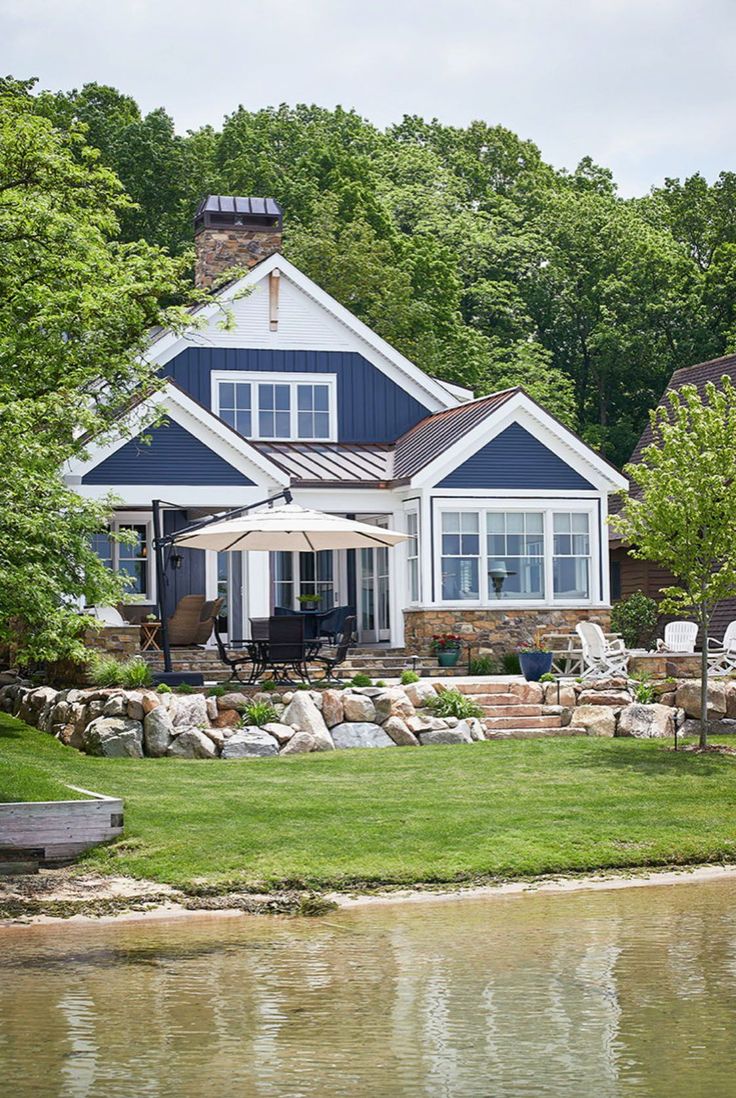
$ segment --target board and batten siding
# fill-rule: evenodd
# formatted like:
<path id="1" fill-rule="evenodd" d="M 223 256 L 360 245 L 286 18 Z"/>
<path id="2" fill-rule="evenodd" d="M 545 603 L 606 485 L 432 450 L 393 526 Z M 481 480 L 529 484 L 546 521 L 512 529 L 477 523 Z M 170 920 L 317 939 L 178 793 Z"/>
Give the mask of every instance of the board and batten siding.
<path id="1" fill-rule="evenodd" d="M 263 372 L 265 381 L 268 374 L 308 373 L 336 375 L 337 382 L 338 441 L 348 443 L 386 443 L 394 441 L 412 426 L 429 414 L 429 410 L 358 353 L 352 352 L 253 348 L 189 347 L 164 365 L 163 372 L 198 402 L 211 410 L 211 375 L 213 371 Z"/>
<path id="2" fill-rule="evenodd" d="M 454 489 L 595 490 L 594 486 L 518 423 L 513 423 L 445 477 L 438 487 Z"/>
<path id="3" fill-rule="evenodd" d="M 147 430 L 143 437 L 152 439 L 149 444 L 138 437 L 132 439 L 83 476 L 82 483 L 104 485 L 128 484 L 215 485 L 251 486 L 255 483 L 240 472 L 179 424 L 170 422 Z"/>

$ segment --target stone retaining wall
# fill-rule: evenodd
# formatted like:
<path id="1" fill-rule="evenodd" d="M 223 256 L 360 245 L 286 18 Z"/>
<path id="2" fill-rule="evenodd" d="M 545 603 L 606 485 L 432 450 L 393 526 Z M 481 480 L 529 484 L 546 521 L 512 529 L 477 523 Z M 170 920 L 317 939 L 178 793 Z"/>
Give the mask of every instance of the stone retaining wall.
<path id="1" fill-rule="evenodd" d="M 405 609 L 405 645 L 420 654 L 428 651 L 433 634 L 453 633 L 461 636 L 467 645 L 492 648 L 498 656 L 516 649 L 518 645 L 532 640 L 538 630 L 544 632 L 573 632 L 579 621 L 586 620 L 596 622 L 606 631 L 610 631 L 610 610 L 522 609 L 443 609 Z"/>

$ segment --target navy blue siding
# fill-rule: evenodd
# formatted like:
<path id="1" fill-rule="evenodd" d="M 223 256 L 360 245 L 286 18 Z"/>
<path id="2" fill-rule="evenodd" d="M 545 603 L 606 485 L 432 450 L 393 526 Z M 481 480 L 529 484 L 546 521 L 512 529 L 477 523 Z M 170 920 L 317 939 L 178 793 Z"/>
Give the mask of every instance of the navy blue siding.
<path id="1" fill-rule="evenodd" d="M 513 423 L 446 477 L 439 486 L 444 488 L 507 489 L 594 489 L 593 485 L 520 425 Z"/>
<path id="2" fill-rule="evenodd" d="M 173 613 L 179 600 L 186 595 L 193 594 L 205 595 L 205 552 L 201 550 L 179 548 L 175 550 L 182 558 L 181 568 L 173 569 L 168 562 L 168 552 L 166 559 L 164 597 L 164 606 L 167 617 Z M 165 510 L 163 514 L 164 534 L 171 534 L 189 525 L 191 521 L 184 511 Z"/>
<path id="3" fill-rule="evenodd" d="M 163 372 L 200 403 L 211 409 L 211 371 L 226 370 L 271 373 L 329 373 L 337 376 L 338 404 L 338 441 L 347 443 L 392 442 L 426 415 L 430 411 L 360 355 L 352 352 L 336 352 L 197 347 L 184 350 L 163 368 Z"/>
<path id="4" fill-rule="evenodd" d="M 129 441 L 83 477 L 83 484 L 108 484 L 249 485 L 255 484 L 176 422 L 170 422 L 144 433 L 153 440 L 148 445 L 136 438 Z"/>

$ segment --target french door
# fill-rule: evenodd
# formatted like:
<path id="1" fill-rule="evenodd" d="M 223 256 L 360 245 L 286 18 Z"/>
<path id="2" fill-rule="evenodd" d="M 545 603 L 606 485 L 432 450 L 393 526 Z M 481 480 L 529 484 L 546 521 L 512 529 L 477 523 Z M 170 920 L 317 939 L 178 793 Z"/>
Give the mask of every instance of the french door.
<path id="1" fill-rule="evenodd" d="M 210 580 L 208 586 L 212 592 L 208 597 L 223 598 L 223 603 L 218 614 L 218 629 L 224 639 L 239 639 L 243 637 L 243 620 L 244 616 L 243 593 L 243 564 L 241 552 L 234 551 L 212 553 L 215 574 Z"/>
<path id="2" fill-rule="evenodd" d="M 390 640 L 389 559 L 389 551 L 386 547 L 372 549 L 361 549 L 359 553 L 359 573 L 358 580 L 359 602 L 359 640 L 369 643 Z M 361 516 L 361 520 L 382 528 L 388 528 L 388 520 L 381 516 Z"/>

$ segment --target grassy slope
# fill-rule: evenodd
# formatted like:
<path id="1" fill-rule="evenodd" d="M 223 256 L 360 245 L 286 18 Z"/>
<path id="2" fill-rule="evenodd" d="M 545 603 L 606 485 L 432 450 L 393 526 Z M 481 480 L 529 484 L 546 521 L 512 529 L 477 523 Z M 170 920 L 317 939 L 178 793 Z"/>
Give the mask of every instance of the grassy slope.
<path id="1" fill-rule="evenodd" d="M 413 749 L 349 751 L 289 758 L 219 762 L 172 760 L 112 760 L 89 758 L 18 722 L 0 714 L 0 772 L 7 764 L 16 797 L 31 797 L 44 779 L 59 779 L 126 799 L 126 836 L 117 847 L 97 849 L 89 859 L 102 870 L 182 885 L 201 880 L 258 886 L 302 882 L 319 888 L 361 882 L 411 883 L 587 870 L 592 868 L 692 862 L 736 857 L 736 763 L 724 757 L 675 754 L 658 742 L 580 738 Z M 0 778 L 0 791 L 8 792 L 8 779 Z"/>

